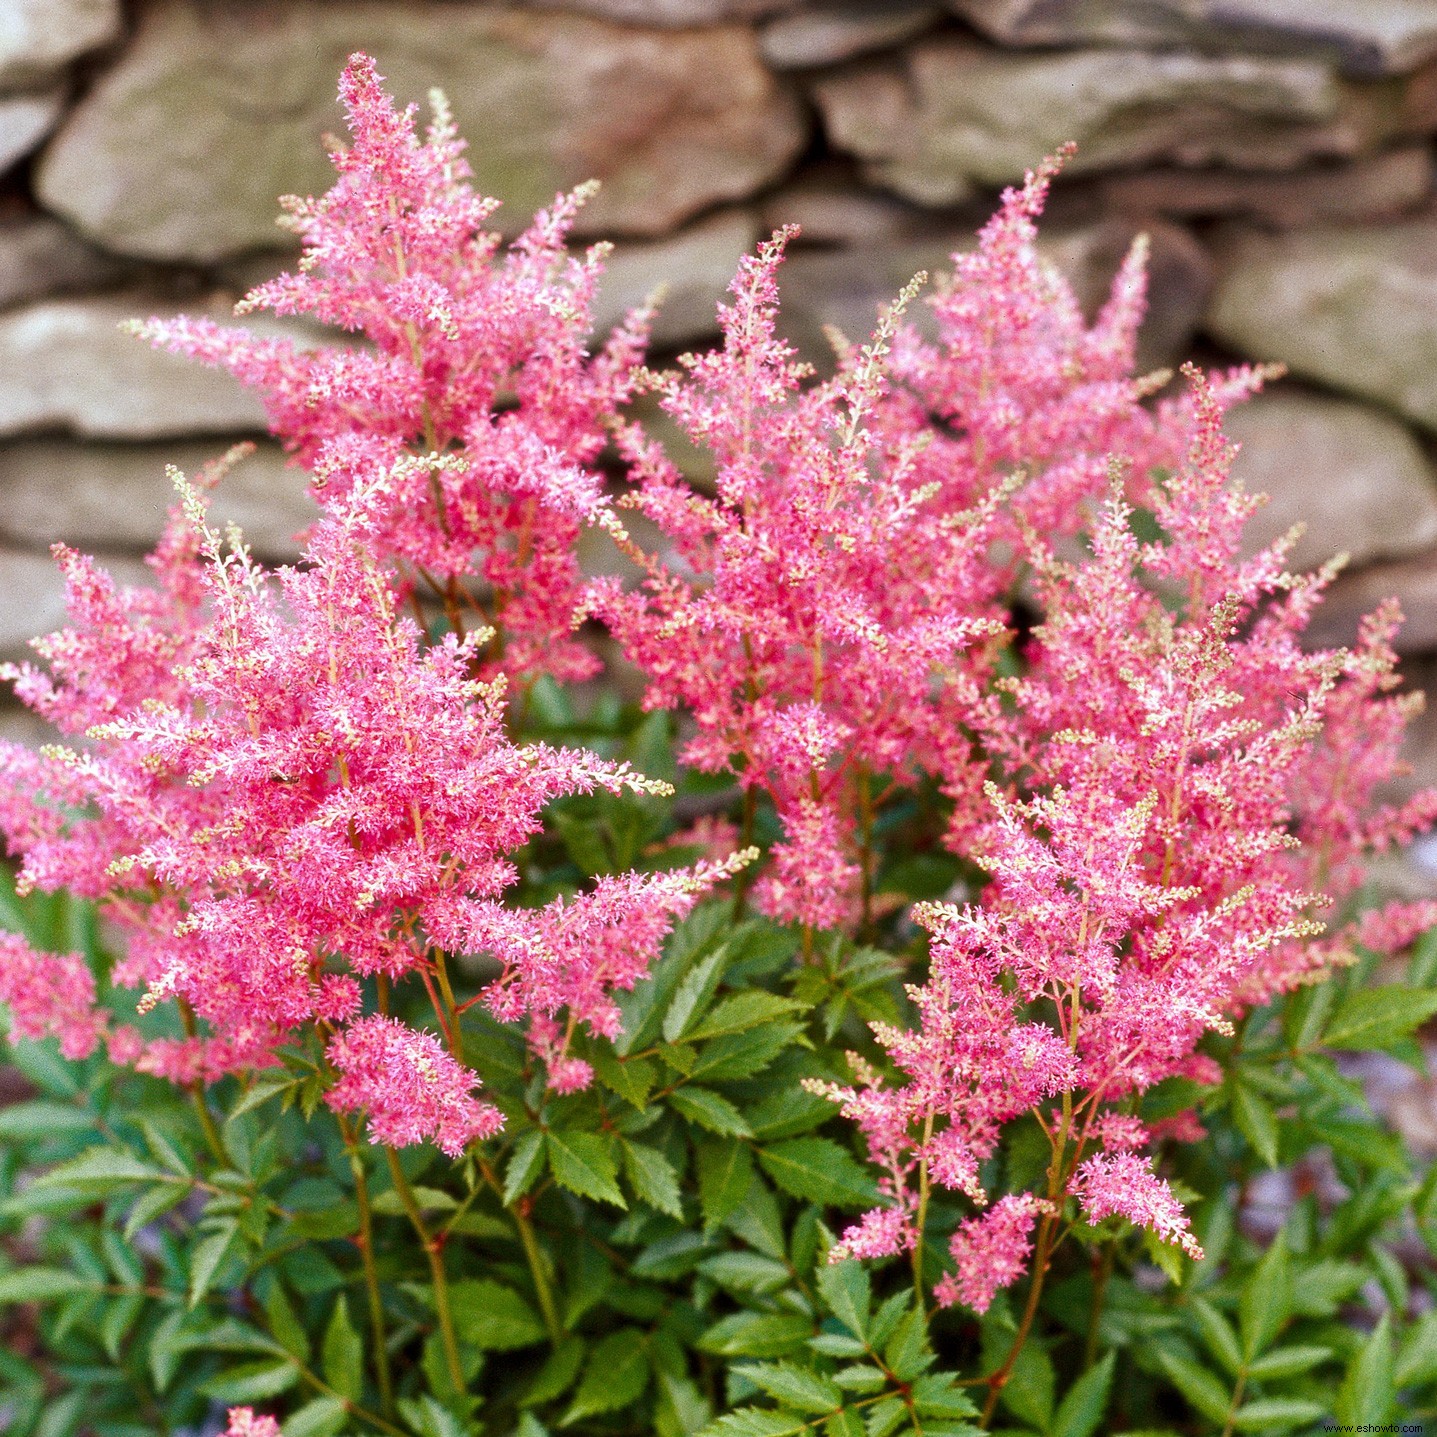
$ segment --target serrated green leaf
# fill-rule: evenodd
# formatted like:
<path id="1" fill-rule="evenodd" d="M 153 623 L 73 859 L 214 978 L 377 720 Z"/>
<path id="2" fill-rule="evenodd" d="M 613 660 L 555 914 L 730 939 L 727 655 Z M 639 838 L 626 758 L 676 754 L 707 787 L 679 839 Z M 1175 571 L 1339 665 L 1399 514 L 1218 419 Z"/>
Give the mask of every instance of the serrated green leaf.
<path id="1" fill-rule="evenodd" d="M 1244 1403 L 1232 1416 L 1232 1428 L 1240 1432 L 1258 1432 L 1279 1429 L 1287 1433 L 1310 1427 L 1324 1416 L 1327 1409 L 1320 1403 L 1294 1398 L 1263 1398 Z"/>
<path id="2" fill-rule="evenodd" d="M 343 1402 L 333 1396 L 321 1396 L 307 1403 L 284 1421 L 282 1428 L 282 1437 L 336 1437 L 343 1429 L 349 1415 Z"/>
<path id="3" fill-rule="evenodd" d="M 188 1305 L 194 1309 L 209 1290 L 224 1262 L 235 1248 L 237 1237 L 237 1225 L 231 1220 L 223 1226 L 201 1238 L 191 1252 L 188 1293 Z"/>
<path id="4" fill-rule="evenodd" d="M 0 1303 L 40 1303 L 82 1292 L 96 1292 L 102 1284 L 95 1279 L 83 1277 L 67 1269 L 34 1266 L 22 1267 L 0 1275 Z"/>
<path id="5" fill-rule="evenodd" d="M 322 1373 L 329 1386 L 350 1402 L 358 1402 L 363 1392 L 363 1344 L 351 1320 L 346 1298 L 342 1293 L 336 1302 L 324 1335 L 321 1353 Z"/>
<path id="6" fill-rule="evenodd" d="M 1334 1354 L 1332 1348 L 1315 1345 L 1290 1345 L 1271 1350 L 1251 1363 L 1248 1369 L 1248 1376 L 1255 1380 L 1275 1380 L 1300 1374 L 1332 1358 Z"/>
<path id="7" fill-rule="evenodd" d="M 651 1207 L 677 1218 L 683 1218 L 683 1208 L 680 1200 L 677 1174 L 668 1159 L 658 1149 L 621 1139 L 625 1170 L 637 1196 Z"/>
<path id="8" fill-rule="evenodd" d="M 166 1183 L 155 1186 L 141 1195 L 133 1205 L 125 1221 L 123 1232 L 126 1241 L 133 1240 L 138 1232 L 181 1203 L 189 1196 L 189 1188 L 176 1183 Z"/>
<path id="9" fill-rule="evenodd" d="M 707 1016 L 685 1035 L 692 1041 L 700 1041 L 744 1031 L 769 1021 L 787 1016 L 804 1005 L 796 999 L 762 990 L 749 990 L 728 995 L 710 1010 Z"/>
<path id="10" fill-rule="evenodd" d="M 707 1130 L 721 1136 L 736 1137 L 750 1137 L 751 1133 L 748 1125 L 740 1112 L 730 1100 L 706 1088 L 686 1084 L 669 1095 L 668 1101 L 675 1110 Z"/>
<path id="11" fill-rule="evenodd" d="M 569 1335 L 550 1354 L 525 1391 L 520 1403 L 526 1406 L 539 1405 L 553 1400 L 565 1393 L 577 1378 L 588 1348 L 587 1342 L 581 1337 Z"/>
<path id="12" fill-rule="evenodd" d="M 584 1373 L 572 1402 L 562 1420 L 562 1425 L 568 1426 L 581 1419 L 627 1407 L 642 1395 L 649 1383 L 651 1369 L 647 1338 L 643 1332 L 633 1328 L 624 1328 L 610 1334 L 595 1344 L 584 1369 Z"/>
<path id="13" fill-rule="evenodd" d="M 733 1139 L 725 1141 L 705 1141 L 696 1146 L 700 1206 L 706 1231 L 717 1228 L 730 1218 L 744 1202 L 753 1181 L 754 1161 L 751 1148 L 742 1141 Z"/>
<path id="14" fill-rule="evenodd" d="M 662 1036 L 666 1042 L 673 1043 L 683 1036 L 694 1020 L 706 1007 L 716 990 L 724 969 L 727 955 L 727 944 L 720 944 L 683 977 L 665 1012 L 661 1027 Z"/>
<path id="15" fill-rule="evenodd" d="M 1231 1393 L 1209 1372 L 1188 1358 L 1166 1349 L 1160 1349 L 1156 1354 L 1158 1362 L 1173 1384 L 1196 1410 L 1211 1421 L 1223 1425 L 1231 1406 Z"/>
<path id="16" fill-rule="evenodd" d="M 720 1253 L 704 1259 L 698 1264 L 698 1270 L 717 1285 L 730 1291 L 756 1293 L 760 1294 L 775 1291 L 787 1284 L 791 1276 L 787 1265 L 765 1255 L 749 1251 L 732 1250 Z"/>
<path id="17" fill-rule="evenodd" d="M 579 1195 L 627 1209 L 627 1204 L 617 1184 L 617 1168 L 608 1143 L 599 1134 L 550 1130 L 544 1135 L 550 1168 L 556 1181 L 562 1186 Z"/>
<path id="18" fill-rule="evenodd" d="M 1243 1356 L 1237 1335 L 1228 1319 L 1203 1297 L 1195 1295 L 1190 1302 L 1190 1310 L 1200 1329 L 1205 1346 L 1231 1376 L 1236 1377 L 1243 1369 Z"/>
<path id="19" fill-rule="evenodd" d="M 650 1058 L 622 1058 L 607 1046 L 596 1053 L 593 1063 L 596 1075 L 602 1083 L 638 1109 L 645 1108 L 656 1081 L 656 1067 Z"/>
<path id="20" fill-rule="evenodd" d="M 504 1351 L 534 1345 L 545 1340 L 545 1328 L 538 1315 L 528 1301 L 517 1292 L 491 1279 L 463 1279 L 450 1285 L 450 1304 L 456 1331 L 461 1341 L 482 1351 Z"/>
<path id="21" fill-rule="evenodd" d="M 886 1343 L 884 1349 L 884 1363 L 900 1382 L 910 1383 L 936 1360 L 927 1342 L 927 1323 L 924 1314 L 915 1308 L 907 1313 L 898 1324 L 896 1330 Z"/>
<path id="22" fill-rule="evenodd" d="M 1409 1034 L 1437 1012 L 1437 993 L 1419 991 L 1403 986 L 1394 985 L 1380 988 L 1359 988 L 1345 995 L 1324 1032 L 1322 1041 L 1325 1047 L 1346 1050 L 1363 1050 L 1387 1047 Z"/>
<path id="23" fill-rule="evenodd" d="M 237 1404 L 275 1397 L 293 1387 L 300 1379 L 299 1369 L 290 1358 L 262 1358 L 233 1367 L 200 1384 L 199 1391 L 220 1403 Z"/>
<path id="24" fill-rule="evenodd" d="M 1105 1411 L 1117 1356 L 1111 1349 L 1103 1359 L 1081 1376 L 1066 1393 L 1059 1405 L 1051 1427 L 1051 1437 L 1089 1437 L 1098 1430 Z"/>
<path id="25" fill-rule="evenodd" d="M 859 1261 L 850 1259 L 820 1267 L 815 1280 L 820 1295 L 828 1309 L 855 1337 L 862 1339 L 867 1333 L 871 1303 L 871 1285 L 868 1272 Z"/>
<path id="26" fill-rule="evenodd" d="M 1239 1301 L 1239 1328 L 1244 1359 L 1250 1362 L 1268 1347 L 1288 1317 L 1291 1300 L 1291 1282 L 1285 1233 L 1279 1232 L 1258 1264 L 1246 1280 Z"/>
<path id="27" fill-rule="evenodd" d="M 531 1187 L 543 1170 L 545 1154 L 544 1133 L 536 1128 L 522 1133 L 515 1143 L 506 1172 L 502 1200 L 505 1206 L 510 1206 Z"/>
<path id="28" fill-rule="evenodd" d="M 688 1075 L 694 1079 L 715 1082 L 749 1079 L 766 1069 L 803 1031 L 803 1024 L 796 1021 L 779 1020 L 745 1031 L 709 1040 L 700 1049 Z"/>
<path id="29" fill-rule="evenodd" d="M 804 1346 L 814 1327 L 808 1319 L 794 1315 L 750 1312 L 739 1312 L 723 1318 L 709 1328 L 700 1339 L 698 1345 L 702 1350 L 726 1357 L 774 1357 L 786 1355 Z"/>
<path id="30" fill-rule="evenodd" d="M 1276 1116 L 1270 1102 L 1247 1083 L 1235 1081 L 1232 1087 L 1232 1108 L 1234 1118 L 1239 1129 L 1268 1168 L 1276 1168 L 1278 1160 L 1278 1130 Z"/>
<path id="31" fill-rule="evenodd" d="M 758 1387 L 782 1406 L 808 1413 L 826 1414 L 843 1405 L 842 1391 L 830 1378 L 792 1363 L 740 1364 L 733 1371 Z"/>
<path id="32" fill-rule="evenodd" d="M 1395 1398 L 1395 1363 L 1389 1315 L 1384 1314 L 1375 1329 L 1351 1359 L 1337 1396 L 1334 1413 L 1338 1423 L 1354 1426 L 1384 1423 L 1389 1419 Z"/>
<path id="33" fill-rule="evenodd" d="M 1408 1326 L 1401 1340 L 1395 1364 L 1394 1380 L 1399 1388 L 1426 1383 L 1437 1377 L 1437 1311 L 1428 1311 Z"/>
<path id="34" fill-rule="evenodd" d="M 33 1100 L 10 1104 L 0 1109 L 0 1141 L 22 1143 L 46 1140 L 95 1131 L 96 1119 L 92 1114 L 75 1105 L 41 1100 Z"/>
<path id="35" fill-rule="evenodd" d="M 185 1181 L 159 1167 L 145 1162 L 124 1150 L 93 1146 L 71 1160 L 60 1164 L 35 1180 L 35 1187 L 58 1186 L 104 1190 L 117 1189 L 131 1183 L 163 1181 Z"/>
<path id="36" fill-rule="evenodd" d="M 759 1150 L 758 1158 L 765 1171 L 779 1187 L 793 1196 L 819 1204 L 843 1207 L 862 1207 L 875 1205 L 881 1200 L 875 1183 L 849 1152 L 830 1139 L 815 1136 L 787 1140 Z"/>
<path id="37" fill-rule="evenodd" d="M 759 1408 L 746 1408 L 720 1417 L 703 1430 L 698 1437 L 794 1437 L 811 1429 L 809 1420 L 800 1415 Z"/>

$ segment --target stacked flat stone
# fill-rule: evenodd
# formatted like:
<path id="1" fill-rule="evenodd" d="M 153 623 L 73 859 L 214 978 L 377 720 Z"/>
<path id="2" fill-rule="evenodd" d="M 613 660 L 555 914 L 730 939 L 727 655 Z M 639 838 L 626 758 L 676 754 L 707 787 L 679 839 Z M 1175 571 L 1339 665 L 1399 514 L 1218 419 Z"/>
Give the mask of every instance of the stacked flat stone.
<path id="1" fill-rule="evenodd" d="M 1245 480 L 1273 496 L 1254 541 L 1306 520 L 1298 563 L 1350 555 L 1322 636 L 1342 642 L 1371 600 L 1396 591 L 1413 613 L 1403 647 L 1426 673 L 1437 661 L 1437 229 L 1431 141 L 1437 133 L 1437 0 L 700 0 L 0 0 L 0 655 L 60 616 L 47 546 L 58 539 L 101 551 L 128 574 L 155 534 L 170 496 L 163 466 L 195 467 L 241 437 L 261 442 L 221 491 L 221 516 L 239 521 L 262 556 L 286 559 L 310 512 L 302 479 L 263 438 L 260 411 L 227 380 L 149 351 L 116 328 L 124 316 L 181 310 L 224 313 L 246 288 L 290 262 L 293 236 L 274 225 L 276 195 L 326 187 L 322 135 L 337 125 L 334 79 L 350 51 L 370 50 L 396 93 L 422 102 L 434 85 L 449 95 L 481 187 L 506 201 L 498 223 L 514 228 L 558 189 L 599 177 L 583 234 L 618 238 L 599 310 L 606 325 L 662 282 L 669 293 L 655 332 L 662 353 L 703 341 L 738 256 L 778 223 L 804 228 L 783 273 L 790 336 L 822 364 L 828 325 L 857 336 L 916 269 L 939 270 L 990 210 L 999 189 L 1065 140 L 1080 145 L 1051 204 L 1046 252 L 1093 304 L 1137 232 L 1152 239 L 1154 297 L 1142 362 L 1283 360 L 1293 376 L 1231 419 Z"/>

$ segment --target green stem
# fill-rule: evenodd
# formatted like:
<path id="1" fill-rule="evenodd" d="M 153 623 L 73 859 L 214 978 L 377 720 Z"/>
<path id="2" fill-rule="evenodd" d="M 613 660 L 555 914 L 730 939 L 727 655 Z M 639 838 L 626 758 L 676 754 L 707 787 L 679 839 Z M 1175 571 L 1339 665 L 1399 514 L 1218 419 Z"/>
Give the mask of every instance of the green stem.
<path id="1" fill-rule="evenodd" d="M 203 1131 L 206 1142 L 216 1160 L 225 1168 L 232 1165 L 220 1133 L 208 1108 L 203 1080 L 195 1079 L 189 1086 L 193 1103 Z M 182 1025 L 188 1038 L 194 1038 L 198 1032 L 194 1012 L 188 1003 L 181 997 L 178 1004 Z"/>
<path id="2" fill-rule="evenodd" d="M 517 1209 L 511 1209 L 534 1283 L 542 1316 L 552 1345 L 557 1347 L 562 1340 L 564 1334 L 554 1297 L 543 1263 L 543 1255 L 539 1247 L 533 1225 L 525 1215 Z"/>
<path id="3" fill-rule="evenodd" d="M 926 1301 L 923 1278 L 924 1244 L 926 1215 L 930 1193 L 930 1181 L 928 1167 L 927 1152 L 932 1139 L 934 1123 L 934 1116 L 931 1110 L 926 1116 L 922 1141 L 924 1154 L 919 1160 L 919 1196 L 915 1222 L 916 1236 L 911 1258 L 915 1296 L 919 1313 L 926 1313 Z"/>
<path id="4" fill-rule="evenodd" d="M 435 1310 L 449 1376 L 456 1393 L 464 1393 L 466 1387 L 451 1310 L 448 1283 L 441 1252 L 441 1245 L 430 1232 L 393 1148 L 386 1145 L 384 1149 L 394 1187 L 424 1250 L 431 1272 L 434 1292 Z"/>
<path id="5" fill-rule="evenodd" d="M 445 1021 L 450 1033 L 452 1057 L 462 1065 L 465 1061 L 462 1035 L 456 1001 L 451 985 L 443 952 L 435 948 L 435 969 L 441 996 L 445 1009 Z"/>
<path id="6" fill-rule="evenodd" d="M 1101 1322 L 1107 1287 L 1114 1267 L 1116 1247 L 1116 1239 L 1108 1239 L 1101 1246 L 1101 1255 L 1095 1264 L 1096 1272 L 1085 1347 L 1084 1370 L 1091 1368 L 1097 1360 Z"/>
<path id="7" fill-rule="evenodd" d="M 337 1114 L 353 1177 L 360 1220 L 359 1244 L 364 1274 L 374 1356 L 375 1374 L 383 1411 L 387 1417 L 393 1418 L 396 1410 L 384 1315 L 374 1257 L 373 1218 L 366 1173 L 353 1129 L 344 1115 Z"/>

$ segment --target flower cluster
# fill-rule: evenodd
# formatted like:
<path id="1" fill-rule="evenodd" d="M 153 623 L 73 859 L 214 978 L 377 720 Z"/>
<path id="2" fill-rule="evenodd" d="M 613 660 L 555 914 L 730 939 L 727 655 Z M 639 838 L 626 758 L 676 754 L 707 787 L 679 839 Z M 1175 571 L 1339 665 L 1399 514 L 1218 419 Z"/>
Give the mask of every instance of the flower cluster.
<path id="1" fill-rule="evenodd" d="M 368 491 L 369 548 L 380 558 L 400 560 L 411 584 L 444 604 L 455 627 L 477 603 L 475 585 L 490 596 L 480 622 L 494 629 L 492 665 L 515 677 L 542 670 L 571 680 L 593 672 L 593 656 L 570 637 L 579 590 L 574 543 L 582 522 L 614 523 L 594 467 L 615 407 L 628 397 L 647 329 L 639 313 L 594 357 L 585 350 L 590 308 L 606 250 L 597 245 L 581 258 L 568 256 L 564 243 L 587 190 L 561 197 L 506 249 L 487 227 L 498 202 L 476 194 L 441 95 L 426 140 L 416 137 L 413 111 L 397 112 L 367 56 L 355 55 L 339 86 L 354 143 L 334 154 L 339 180 L 322 199 L 289 198 L 287 220 L 305 245 L 298 271 L 260 285 L 237 308 L 310 318 L 361 337 L 364 344 L 308 346 L 299 339 L 264 337 L 206 320 L 150 320 L 141 332 L 169 349 L 230 370 L 264 398 L 272 428 L 313 477 L 313 495 L 326 508 L 349 502 L 357 486 Z M 422 454 L 445 454 L 450 463 L 402 469 L 403 481 L 374 491 L 367 476 Z"/>

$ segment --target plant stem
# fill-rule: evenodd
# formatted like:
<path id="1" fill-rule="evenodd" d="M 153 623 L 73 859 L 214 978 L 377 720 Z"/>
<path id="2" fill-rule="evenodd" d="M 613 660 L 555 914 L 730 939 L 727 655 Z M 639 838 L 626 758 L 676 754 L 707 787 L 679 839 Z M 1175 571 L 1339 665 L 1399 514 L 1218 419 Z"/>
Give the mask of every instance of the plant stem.
<path id="1" fill-rule="evenodd" d="M 505 1207 L 513 1219 L 529 1266 L 544 1323 L 552 1345 L 557 1346 L 563 1338 L 563 1329 L 533 1225 L 519 1204 L 525 1202 L 521 1196 L 514 1205 Z M 481 1157 L 478 1164 L 485 1180 L 503 1202 L 503 1189 L 491 1165 Z"/>
<path id="2" fill-rule="evenodd" d="M 445 1017 L 450 1033 L 452 1055 L 457 1063 L 464 1064 L 463 1040 L 455 998 L 449 978 L 443 952 L 435 948 L 435 967 L 441 996 L 445 1010 Z"/>
<path id="3" fill-rule="evenodd" d="M 930 1181 L 928 1168 L 927 1151 L 932 1139 L 934 1123 L 934 1113 L 930 1110 L 925 1119 L 923 1137 L 923 1153 L 919 1165 L 919 1196 L 915 1222 L 916 1236 L 911 1258 L 915 1296 L 919 1313 L 927 1313 L 923 1279 L 924 1246 L 926 1214 L 930 1193 Z"/>
<path id="4" fill-rule="evenodd" d="M 336 1114 L 344 1141 L 354 1181 L 360 1220 L 359 1244 L 364 1274 L 374 1355 L 375 1374 L 383 1411 L 389 1419 L 395 1416 L 394 1393 L 387 1342 L 387 1334 L 374 1257 L 372 1209 L 363 1161 L 352 1126 L 343 1114 Z"/>
<path id="5" fill-rule="evenodd" d="M 429 1231 L 394 1149 L 386 1145 L 384 1149 L 394 1187 L 424 1250 L 431 1272 L 434 1292 L 435 1310 L 449 1376 L 457 1394 L 465 1392 L 466 1383 L 461 1364 L 450 1304 L 448 1283 L 442 1256 L 441 1245 Z"/>
<path id="6" fill-rule="evenodd" d="M 1022 1349 L 1035 1319 L 1052 1249 L 1052 1237 L 1058 1221 L 1054 1215 L 1046 1214 L 1041 1220 L 1034 1253 L 1032 1278 L 1023 1314 L 1012 1344 L 1003 1364 L 986 1379 L 989 1390 L 979 1424 L 986 1431 L 992 1418 L 1002 1391 Z"/>
<path id="7" fill-rule="evenodd" d="M 208 1108 L 203 1080 L 197 1078 L 188 1086 L 207 1144 L 216 1160 L 224 1167 L 231 1167 L 231 1162 L 219 1131 Z M 182 1025 L 187 1036 L 193 1039 L 198 1031 L 193 1011 L 188 1002 L 180 997 L 178 1004 Z"/>
<path id="8" fill-rule="evenodd" d="M 1084 1364 L 1085 1371 L 1093 1366 L 1097 1358 L 1101 1321 L 1107 1286 L 1114 1267 L 1116 1244 L 1115 1239 L 1108 1239 L 1102 1244 L 1100 1256 L 1095 1264 L 1094 1288 L 1085 1347 Z"/>

